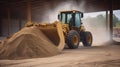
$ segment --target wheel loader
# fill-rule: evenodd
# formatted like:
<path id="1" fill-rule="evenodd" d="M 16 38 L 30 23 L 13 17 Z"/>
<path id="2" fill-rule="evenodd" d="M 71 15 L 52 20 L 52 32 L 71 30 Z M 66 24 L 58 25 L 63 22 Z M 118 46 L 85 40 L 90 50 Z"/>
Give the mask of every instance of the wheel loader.
<path id="1" fill-rule="evenodd" d="M 83 46 L 91 46 L 92 44 L 92 36 L 91 32 L 85 30 L 85 28 L 82 24 L 81 18 L 83 18 L 83 13 L 79 11 L 75 10 L 71 10 L 73 11 L 60 11 L 60 13 L 58 15 L 58 20 L 60 21 L 56 21 L 53 23 L 40 23 L 39 26 L 40 29 L 46 36 L 47 37 L 49 38 L 51 42 L 55 44 L 60 50 L 64 48 L 65 47 L 65 43 L 70 49 L 74 49 L 78 48 L 80 42 L 84 43 L 83 44 Z"/>

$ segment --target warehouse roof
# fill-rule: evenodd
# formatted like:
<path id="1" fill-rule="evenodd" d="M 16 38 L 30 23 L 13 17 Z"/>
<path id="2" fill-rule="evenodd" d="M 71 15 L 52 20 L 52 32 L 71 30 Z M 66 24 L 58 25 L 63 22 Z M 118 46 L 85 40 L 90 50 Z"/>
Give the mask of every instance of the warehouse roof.
<path id="1" fill-rule="evenodd" d="M 79 3 L 84 1 L 85 3 L 84 8 L 85 6 L 85 10 L 86 12 L 90 12 L 103 11 L 112 9 L 115 10 L 120 9 L 120 0 L 73 0 L 77 2 L 75 3 L 78 3 L 79 5 Z M 0 0 L 0 3 L 1 7 L 6 6 L 12 5 L 15 4 L 22 2 L 26 2 L 28 0 Z M 68 0 L 40 0 L 40 2 L 45 3 L 47 2 L 53 4 L 57 4 L 61 2 L 70 1 Z M 91 7 L 94 7 L 95 10 L 91 9 Z M 33 2 L 38 0 L 31 0 Z M 36 4 L 31 4 L 34 5 Z M 64 6 L 63 5 L 63 7 L 64 7 Z M 98 8 L 100 9 L 97 9 Z"/>

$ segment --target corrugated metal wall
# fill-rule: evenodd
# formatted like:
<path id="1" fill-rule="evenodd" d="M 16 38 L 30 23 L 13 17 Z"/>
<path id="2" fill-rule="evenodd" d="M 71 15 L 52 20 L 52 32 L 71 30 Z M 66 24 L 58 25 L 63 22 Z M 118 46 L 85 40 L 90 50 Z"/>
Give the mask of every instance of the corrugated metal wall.
<path id="1" fill-rule="evenodd" d="M 2 17 L 1 16 L 0 22 L 1 20 L 0 24 L 1 30 L 0 29 L 0 33 L 1 31 L 0 36 L 5 36 L 10 35 L 18 31 L 22 28 L 23 28 L 25 24 L 27 21 L 27 1 L 20 1 L 22 2 L 18 2 L 4 5 L 5 6 L 1 9 L 0 13 Z M 60 3 L 62 1 L 58 1 L 56 0 L 55 2 L 53 1 L 48 1 L 50 0 L 46 1 L 36 0 L 37 1 L 32 0 L 34 1 L 31 0 L 31 18 L 33 22 L 38 22 L 38 23 L 42 21 L 44 15 L 48 10 L 52 10 L 56 5 L 59 5 L 56 3 Z"/>
<path id="2" fill-rule="evenodd" d="M 24 2 L 25 3 L 20 2 L 22 3 L 9 4 L 2 7 L 4 8 L 1 8 L 0 13 L 1 16 L 0 19 L 1 17 L 0 22 L 1 20 L 0 25 L 0 30 L 1 28 L 0 32 L 0 36 L 7 36 L 12 34 L 16 32 L 22 28 L 22 26 L 23 28 L 26 22 L 26 15 L 27 17 L 26 12 L 26 3 Z"/>
<path id="3" fill-rule="evenodd" d="M 22 28 L 23 28 L 25 24 L 27 21 L 27 0 L 20 0 L 22 1 L 18 1 L 11 3 L 13 2 L 7 3 L 1 6 L 0 4 L 0 36 L 6 36 L 14 33 L 15 32 L 16 32 Z M 42 20 L 45 13 L 50 10 L 52 11 L 54 8 L 55 7 L 61 2 L 63 1 L 59 0 L 43 0 L 45 1 L 41 0 L 31 0 L 31 18 L 33 22 L 40 22 L 44 20 Z M 45 17 L 48 19 L 50 18 Z"/>

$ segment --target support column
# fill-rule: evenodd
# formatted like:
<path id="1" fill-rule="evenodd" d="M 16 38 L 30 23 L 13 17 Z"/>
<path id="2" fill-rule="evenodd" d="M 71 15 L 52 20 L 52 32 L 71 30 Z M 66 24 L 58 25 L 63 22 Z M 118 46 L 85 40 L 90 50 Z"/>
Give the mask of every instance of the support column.
<path id="1" fill-rule="evenodd" d="M 0 36 L 2 36 L 2 20 L 0 16 L 0 23 L 1 21 L 0 26 Z"/>
<path id="2" fill-rule="evenodd" d="M 9 7 L 7 11 L 8 13 L 8 35 L 10 35 L 11 25 L 11 21 L 10 14 L 10 10 Z"/>
<path id="3" fill-rule="evenodd" d="M 111 38 L 110 36 L 111 40 L 113 40 L 112 33 L 113 35 L 113 12 L 112 5 L 112 1 L 111 1 L 110 14 L 110 26 L 109 24 L 110 30 L 110 34 Z"/>
<path id="4" fill-rule="evenodd" d="M 109 22 L 108 19 L 109 21 L 108 11 L 107 9 L 106 12 L 106 30 L 108 33 L 109 29 Z"/>
<path id="5" fill-rule="evenodd" d="M 21 30 L 22 22 L 21 23 L 21 18 L 19 18 L 19 30 Z"/>
<path id="6" fill-rule="evenodd" d="M 29 24 L 30 23 L 31 25 L 31 5 L 30 0 L 27 0 L 27 24 Z"/>

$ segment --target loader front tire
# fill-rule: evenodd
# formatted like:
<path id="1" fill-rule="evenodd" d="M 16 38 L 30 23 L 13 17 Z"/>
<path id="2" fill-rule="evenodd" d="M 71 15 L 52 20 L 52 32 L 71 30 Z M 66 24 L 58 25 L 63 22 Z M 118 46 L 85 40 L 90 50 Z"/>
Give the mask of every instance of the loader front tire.
<path id="1" fill-rule="evenodd" d="M 71 30 L 68 34 L 66 38 L 66 42 L 68 46 L 70 49 L 74 49 L 78 48 L 80 39 L 79 36 L 78 32 L 74 30 Z"/>
<path id="2" fill-rule="evenodd" d="M 87 46 L 92 46 L 92 40 L 93 40 L 91 32 L 87 32 L 89 31 L 83 33 L 83 42 L 82 40 L 83 46 L 89 47 Z"/>

